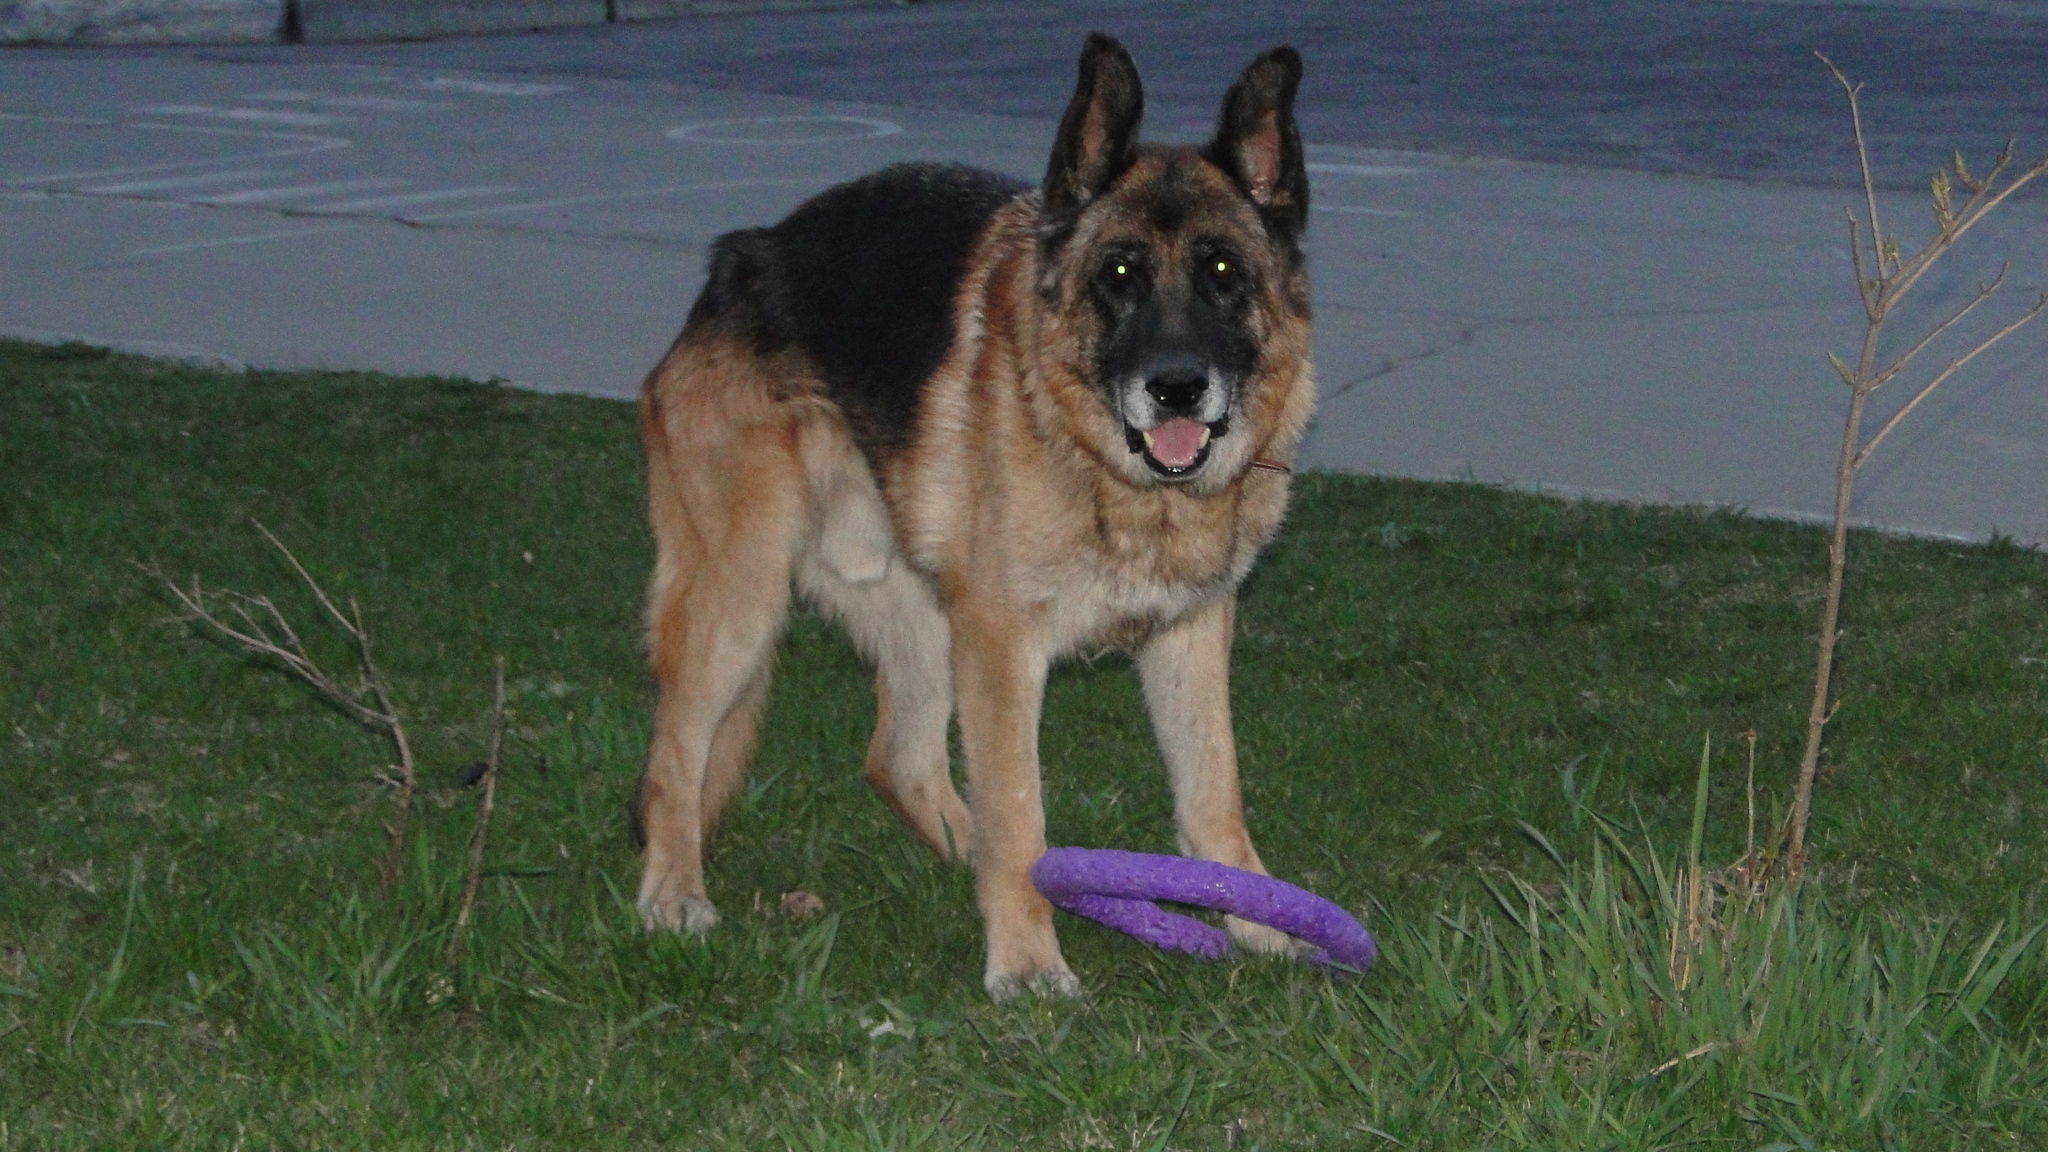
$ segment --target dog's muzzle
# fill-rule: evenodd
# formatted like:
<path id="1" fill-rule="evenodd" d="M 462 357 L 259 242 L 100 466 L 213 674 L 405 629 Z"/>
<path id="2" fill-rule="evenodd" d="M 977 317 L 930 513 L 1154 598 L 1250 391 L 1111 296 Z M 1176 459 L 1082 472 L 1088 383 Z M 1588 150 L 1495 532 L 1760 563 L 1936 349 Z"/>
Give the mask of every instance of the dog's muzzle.
<path id="1" fill-rule="evenodd" d="M 1163 479 L 1181 479 L 1195 474 L 1208 459 L 1211 444 L 1229 432 L 1228 389 L 1206 372 L 1192 368 L 1177 368 L 1153 373 L 1143 380 L 1141 387 L 1127 389 L 1125 401 L 1125 435 L 1130 452 L 1142 455 L 1149 468 Z"/>

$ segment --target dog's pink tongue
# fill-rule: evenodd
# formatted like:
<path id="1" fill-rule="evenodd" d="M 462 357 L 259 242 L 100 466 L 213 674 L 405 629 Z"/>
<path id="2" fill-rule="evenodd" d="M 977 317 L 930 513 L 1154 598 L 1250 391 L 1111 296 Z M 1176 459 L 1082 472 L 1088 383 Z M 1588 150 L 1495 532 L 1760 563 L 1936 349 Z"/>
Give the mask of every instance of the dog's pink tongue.
<path id="1" fill-rule="evenodd" d="M 1182 469 L 1191 465 L 1201 449 L 1204 426 L 1195 420 L 1178 417 L 1152 430 L 1148 439 L 1148 446 L 1152 456 L 1161 464 L 1169 468 Z"/>

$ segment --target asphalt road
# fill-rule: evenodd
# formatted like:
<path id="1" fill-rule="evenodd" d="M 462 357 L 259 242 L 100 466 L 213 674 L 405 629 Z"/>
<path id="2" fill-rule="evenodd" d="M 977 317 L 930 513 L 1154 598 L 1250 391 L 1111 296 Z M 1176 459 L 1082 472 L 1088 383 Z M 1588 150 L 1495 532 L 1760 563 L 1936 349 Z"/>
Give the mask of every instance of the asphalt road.
<path id="1" fill-rule="evenodd" d="M 1982 156 L 2008 133 L 2048 150 L 2048 5 L 1984 12 L 1832 4 L 1058 3 L 941 0 L 908 8 L 711 18 L 391 46 L 0 51 L 0 332 L 199 354 L 264 366 L 431 372 L 624 397 L 671 339 L 701 279 L 703 247 L 720 231 L 772 221 L 817 189 L 899 159 L 954 159 L 1036 178 L 1086 29 L 1101 26 L 1131 43 L 1147 78 L 1149 133 L 1183 140 L 1207 132 L 1223 88 L 1256 49 L 1283 39 L 1301 45 L 1310 65 L 1301 106 L 1316 193 L 1310 237 L 1324 406 L 1306 453 L 1314 466 L 1412 476 L 1459 477 L 1606 497 L 1729 504 L 1798 517 L 1824 514 L 1843 398 L 1823 355 L 1852 349 L 1862 327 L 1847 271 L 1842 209 L 1857 204 L 1841 97 L 1809 50 L 1820 47 L 1869 86 L 1866 108 L 1887 185 L 1914 188 L 1956 146 Z M 1859 492 L 1861 519 L 1914 531 L 2048 540 L 2048 321 L 1976 362 L 1885 445 Z M 1958 305 L 2011 258 L 2006 293 L 1971 320 L 1993 324 L 2048 287 L 2048 196 L 2016 201 L 1922 288 L 1900 337 Z M 1887 222 L 1926 220 L 1918 194 L 1882 198 Z"/>
<path id="2" fill-rule="evenodd" d="M 1063 109 L 1077 44 L 1093 28 L 1112 32 L 1131 46 L 1146 74 L 1149 122 L 1157 128 L 1199 133 L 1213 126 L 1216 77 L 1231 75 L 1257 47 L 1293 42 L 1312 64 L 1300 105 L 1306 138 L 1327 144 L 1837 187 L 1854 186 L 1858 172 L 1840 92 L 1813 53 L 1821 51 L 1866 86 L 1873 157 L 1888 186 L 1921 189 L 1929 166 L 1956 148 L 1987 155 L 2015 136 L 2048 146 L 2048 0 L 1913 0 L 1734 2 L 1723 0 L 1371 0 L 1197 0 L 935 0 L 910 7 L 700 19 L 394 45 L 232 51 L 209 56 L 241 60 L 311 59 L 629 80 L 1054 121 Z"/>

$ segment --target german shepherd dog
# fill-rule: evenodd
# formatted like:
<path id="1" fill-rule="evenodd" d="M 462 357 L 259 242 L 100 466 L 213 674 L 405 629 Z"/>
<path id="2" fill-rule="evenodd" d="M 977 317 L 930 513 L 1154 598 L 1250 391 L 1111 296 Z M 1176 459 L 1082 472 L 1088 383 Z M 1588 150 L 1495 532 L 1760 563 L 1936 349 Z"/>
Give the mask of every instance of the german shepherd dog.
<path id="1" fill-rule="evenodd" d="M 996 998 L 1079 994 L 1029 870 L 1046 848 L 1037 729 L 1049 665 L 1076 651 L 1131 649 L 1171 785 L 1181 853 L 1263 872 L 1243 820 L 1227 683 L 1236 589 L 1283 520 L 1292 458 L 1314 408 L 1307 278 L 1300 243 L 1308 208 L 1307 172 L 1292 110 L 1302 63 L 1289 46 L 1261 54 L 1227 93 L 1215 137 L 1202 147 L 1138 144 L 1142 89 L 1131 55 L 1111 37 L 1090 35 L 1041 187 L 962 167 L 899 165 L 820 193 L 774 227 L 731 232 L 713 244 L 707 282 L 678 339 L 644 384 L 641 411 L 657 557 L 646 620 L 660 704 L 635 810 L 646 853 L 637 906 L 648 928 L 707 932 L 717 921 L 701 868 L 705 841 L 741 779 L 768 691 L 773 653 L 795 593 L 842 623 L 877 668 L 878 718 L 865 761 L 868 781 L 937 853 L 971 862 L 986 933 L 985 989 Z M 1256 951 L 1291 950 L 1288 936 L 1233 920 L 1235 940 Z M 947 737 L 957 713 L 970 804 L 951 782 Z"/>

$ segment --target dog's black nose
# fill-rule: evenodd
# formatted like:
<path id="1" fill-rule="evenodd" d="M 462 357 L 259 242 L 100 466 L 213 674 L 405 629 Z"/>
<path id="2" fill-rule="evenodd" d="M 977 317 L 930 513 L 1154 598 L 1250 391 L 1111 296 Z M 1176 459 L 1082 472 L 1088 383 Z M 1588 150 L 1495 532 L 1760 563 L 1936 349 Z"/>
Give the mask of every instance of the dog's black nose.
<path id="1" fill-rule="evenodd" d="M 1188 413 L 1198 406 L 1208 385 L 1206 374 L 1192 369 L 1167 370 L 1146 380 L 1145 390 L 1163 410 L 1175 413 Z"/>

